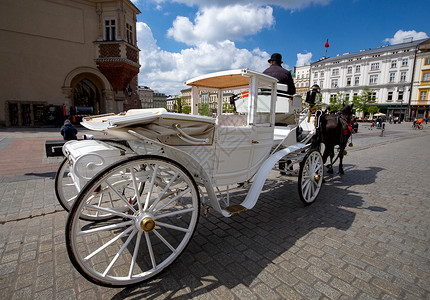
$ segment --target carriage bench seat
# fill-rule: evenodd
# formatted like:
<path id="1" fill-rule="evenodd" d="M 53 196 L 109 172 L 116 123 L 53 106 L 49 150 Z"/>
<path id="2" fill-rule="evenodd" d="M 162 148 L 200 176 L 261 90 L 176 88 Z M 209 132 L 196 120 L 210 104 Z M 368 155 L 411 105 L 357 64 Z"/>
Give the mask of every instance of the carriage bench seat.
<path id="1" fill-rule="evenodd" d="M 45 152 L 47 157 L 59 157 L 64 156 L 62 150 L 63 145 L 68 141 L 62 140 L 48 140 L 46 141 L 45 142 Z M 104 138 L 100 139 L 97 139 L 104 142 L 115 142 L 122 145 L 127 146 L 127 142 L 124 140 L 116 138 Z"/>

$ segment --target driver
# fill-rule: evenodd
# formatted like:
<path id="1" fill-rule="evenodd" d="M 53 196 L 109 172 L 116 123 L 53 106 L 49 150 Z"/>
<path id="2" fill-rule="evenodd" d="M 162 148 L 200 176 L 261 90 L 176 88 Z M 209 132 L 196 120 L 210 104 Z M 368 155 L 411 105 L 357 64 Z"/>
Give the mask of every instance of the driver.
<path id="1" fill-rule="evenodd" d="M 271 76 L 277 79 L 278 79 L 278 83 L 285 84 L 288 86 L 288 91 L 286 92 L 290 95 L 294 95 L 296 92 L 296 90 L 291 73 L 287 70 L 282 67 L 282 55 L 278 53 L 274 53 L 268 61 L 270 65 L 263 73 L 264 74 Z"/>

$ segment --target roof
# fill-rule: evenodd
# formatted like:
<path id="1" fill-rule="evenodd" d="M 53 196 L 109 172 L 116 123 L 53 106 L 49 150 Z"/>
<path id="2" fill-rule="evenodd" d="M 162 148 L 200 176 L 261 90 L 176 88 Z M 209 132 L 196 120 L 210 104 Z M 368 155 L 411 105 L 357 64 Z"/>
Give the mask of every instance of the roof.
<path id="1" fill-rule="evenodd" d="M 324 62 L 324 63 L 328 62 L 341 60 L 365 55 L 370 55 L 378 53 L 390 51 L 394 51 L 405 48 L 410 47 L 416 47 L 420 44 L 427 40 L 428 39 L 421 39 L 419 40 L 404 43 L 386 46 L 382 46 L 374 49 L 363 50 L 358 52 L 341 55 L 320 60 L 316 62 L 312 63 L 313 64 Z"/>
<path id="2" fill-rule="evenodd" d="M 208 74 L 197 77 L 189 80 L 185 82 L 186 85 L 193 86 L 222 89 L 228 89 L 241 87 L 249 85 L 249 77 L 253 76 L 257 76 L 260 81 L 265 81 L 265 84 L 273 82 L 277 82 L 277 79 L 267 75 L 257 72 L 246 69 L 239 69 L 235 70 L 231 70 L 213 73 Z"/>

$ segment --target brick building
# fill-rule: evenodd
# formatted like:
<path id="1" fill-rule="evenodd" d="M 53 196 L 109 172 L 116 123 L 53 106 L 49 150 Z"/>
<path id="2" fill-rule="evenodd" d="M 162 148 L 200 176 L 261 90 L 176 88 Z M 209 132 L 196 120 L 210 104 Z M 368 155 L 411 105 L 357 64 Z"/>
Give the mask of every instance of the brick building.
<path id="1" fill-rule="evenodd" d="M 139 71 L 139 52 L 136 39 L 136 15 L 141 12 L 128 0 L 3 0 L 1 4 L 0 17 L 0 61 L 3 70 L 8 70 L 0 73 L 0 126 L 34 126 L 52 124 L 60 125 L 65 115 L 79 115 L 118 112 L 132 108 L 141 108 L 137 90 L 137 75 Z"/>

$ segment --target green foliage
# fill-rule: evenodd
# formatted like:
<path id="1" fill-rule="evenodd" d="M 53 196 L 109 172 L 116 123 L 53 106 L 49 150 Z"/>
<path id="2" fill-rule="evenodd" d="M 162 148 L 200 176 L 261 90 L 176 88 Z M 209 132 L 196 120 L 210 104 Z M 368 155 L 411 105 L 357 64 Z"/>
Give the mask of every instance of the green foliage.
<path id="1" fill-rule="evenodd" d="M 331 97 L 330 98 L 330 102 L 329 109 L 330 113 L 335 113 L 339 111 L 345 105 L 351 104 L 350 103 L 349 98 L 346 97 L 346 94 L 339 92 L 337 94 Z"/>
<path id="2" fill-rule="evenodd" d="M 223 113 L 234 113 L 234 105 L 230 104 L 226 102 L 224 102 L 223 105 Z"/>
<path id="3" fill-rule="evenodd" d="M 186 114 L 190 114 L 191 112 L 191 106 L 187 105 L 186 105 L 182 107 L 182 113 Z"/>
<path id="4" fill-rule="evenodd" d="M 378 112 L 379 112 L 379 108 L 376 106 L 369 106 L 367 109 L 367 113 L 370 114 L 374 114 Z"/>
<path id="5" fill-rule="evenodd" d="M 179 113 L 183 112 L 182 111 L 182 101 L 181 97 L 175 97 L 175 101 L 174 110 L 178 112 Z"/>
<path id="6" fill-rule="evenodd" d="M 376 94 L 374 90 L 370 90 L 366 88 L 359 94 L 361 95 L 354 96 L 353 99 L 354 109 L 358 112 L 363 112 L 364 115 L 376 113 L 378 111 L 379 111 L 378 107 L 374 105 L 376 102 Z"/>
<path id="7" fill-rule="evenodd" d="M 199 115 L 206 116 L 211 116 L 212 114 L 210 108 L 209 103 L 199 103 L 198 106 L 198 111 Z"/>

